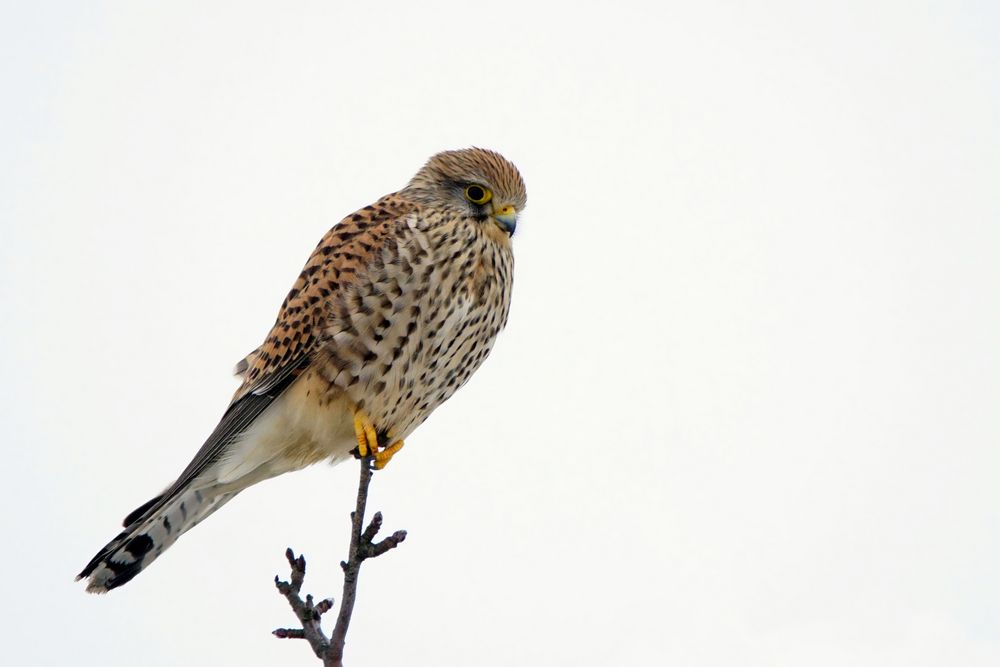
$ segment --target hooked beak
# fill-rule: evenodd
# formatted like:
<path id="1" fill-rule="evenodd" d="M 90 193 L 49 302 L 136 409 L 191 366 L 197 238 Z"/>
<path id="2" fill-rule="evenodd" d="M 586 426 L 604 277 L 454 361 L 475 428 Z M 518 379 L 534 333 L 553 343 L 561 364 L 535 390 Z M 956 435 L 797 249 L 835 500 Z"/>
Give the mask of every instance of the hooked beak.
<path id="1" fill-rule="evenodd" d="M 513 235 L 516 228 L 517 218 L 517 211 L 515 207 L 511 205 L 504 205 L 494 210 L 493 218 L 499 226 L 511 236 Z"/>

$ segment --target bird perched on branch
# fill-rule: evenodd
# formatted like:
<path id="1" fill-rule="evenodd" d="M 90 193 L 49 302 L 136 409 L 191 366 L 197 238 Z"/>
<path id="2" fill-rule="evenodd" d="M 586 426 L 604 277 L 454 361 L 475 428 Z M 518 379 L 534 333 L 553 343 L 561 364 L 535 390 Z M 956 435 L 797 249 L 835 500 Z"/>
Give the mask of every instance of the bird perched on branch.
<path id="1" fill-rule="evenodd" d="M 508 316 L 512 282 L 513 260 L 510 238 L 526 201 L 525 186 L 516 167 L 496 152 L 475 148 L 440 153 L 432 157 L 402 190 L 386 196 L 343 219 L 324 236 L 289 293 L 265 342 L 236 366 L 242 383 L 217 427 L 174 483 L 124 518 L 124 530 L 96 554 L 77 578 L 88 578 L 87 591 L 102 593 L 129 582 L 183 534 L 246 488 L 258 482 L 324 460 L 341 461 L 353 454 L 373 457 L 375 468 L 383 468 L 403 445 L 404 439 L 472 375 L 489 353 Z"/>

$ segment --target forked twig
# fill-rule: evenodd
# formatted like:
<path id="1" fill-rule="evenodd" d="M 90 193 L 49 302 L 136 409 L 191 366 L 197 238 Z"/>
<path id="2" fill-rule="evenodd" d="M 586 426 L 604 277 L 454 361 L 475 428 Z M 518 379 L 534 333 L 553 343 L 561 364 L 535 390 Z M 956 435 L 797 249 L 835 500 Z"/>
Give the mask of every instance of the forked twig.
<path id="1" fill-rule="evenodd" d="M 314 604 L 312 595 L 307 594 L 304 601 L 300 593 L 305 574 L 306 562 L 301 554 L 297 558 L 291 548 L 285 551 L 291 570 L 290 582 L 281 581 L 276 575 L 275 584 L 278 590 L 288 601 L 302 628 L 280 628 L 273 631 L 274 635 L 280 638 L 306 639 L 317 656 L 323 660 L 324 667 L 342 667 L 343 652 L 356 598 L 358 578 L 362 561 L 379 556 L 399 545 L 406 538 L 406 531 L 400 530 L 376 543 L 373 540 L 381 528 L 383 519 L 380 512 L 376 512 L 368 526 L 362 530 L 367 501 L 368 490 L 372 476 L 372 457 L 361 458 L 361 471 L 355 511 L 351 513 L 352 529 L 348 560 L 340 562 L 344 573 L 344 581 L 340 607 L 331 638 L 327 638 L 321 627 L 321 617 L 334 606 L 331 597 Z"/>

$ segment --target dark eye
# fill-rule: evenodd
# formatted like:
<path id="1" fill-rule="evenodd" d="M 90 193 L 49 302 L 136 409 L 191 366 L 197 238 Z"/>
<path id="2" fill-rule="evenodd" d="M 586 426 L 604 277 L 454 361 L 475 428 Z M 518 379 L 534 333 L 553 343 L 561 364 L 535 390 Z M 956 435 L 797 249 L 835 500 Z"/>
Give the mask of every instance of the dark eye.
<path id="1" fill-rule="evenodd" d="M 475 204 L 480 205 L 484 204 L 491 200 L 492 196 L 492 192 L 488 189 L 479 185 L 473 184 L 466 187 L 464 193 L 466 199 Z"/>

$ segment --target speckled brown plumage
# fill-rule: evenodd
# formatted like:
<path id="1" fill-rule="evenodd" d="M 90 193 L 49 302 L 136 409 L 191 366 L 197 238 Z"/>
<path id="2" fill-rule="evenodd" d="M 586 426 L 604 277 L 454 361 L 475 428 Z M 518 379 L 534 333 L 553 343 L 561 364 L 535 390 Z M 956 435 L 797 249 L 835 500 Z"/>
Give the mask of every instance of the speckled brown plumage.
<path id="1" fill-rule="evenodd" d="M 252 483 L 322 460 L 342 461 L 357 444 L 354 420 L 361 417 L 377 431 L 379 445 L 403 439 L 466 382 L 489 353 L 509 311 L 513 269 L 510 236 L 527 197 L 518 170 L 499 154 L 477 148 L 435 155 L 401 191 L 389 195 L 345 218 L 326 234 L 311 255 L 281 307 L 278 318 L 262 345 L 236 366 L 243 381 L 219 425 L 177 480 L 161 494 L 126 518 L 125 531 L 100 551 L 79 576 L 89 578 L 88 591 L 103 592 L 127 582 L 184 532 Z"/>
<path id="2" fill-rule="evenodd" d="M 350 290 L 376 258 L 376 253 L 382 250 L 387 237 L 396 232 L 396 222 L 415 207 L 393 193 L 344 219 L 326 234 L 312 254 L 282 305 L 276 323 L 262 345 L 244 360 L 245 366 L 237 369 L 245 380 L 236 393 L 234 401 L 251 391 L 258 391 L 274 383 L 275 379 L 295 367 L 296 363 L 315 353 L 323 334 L 324 323 L 331 313 L 331 306 Z"/>

